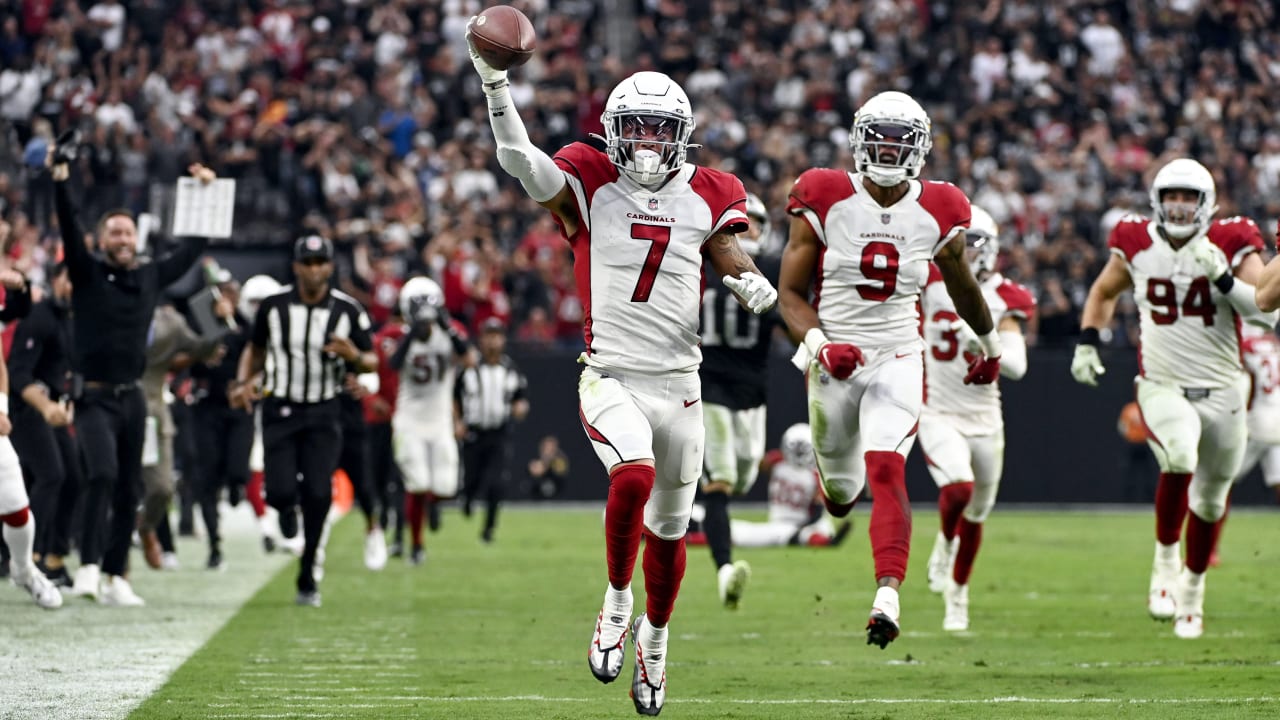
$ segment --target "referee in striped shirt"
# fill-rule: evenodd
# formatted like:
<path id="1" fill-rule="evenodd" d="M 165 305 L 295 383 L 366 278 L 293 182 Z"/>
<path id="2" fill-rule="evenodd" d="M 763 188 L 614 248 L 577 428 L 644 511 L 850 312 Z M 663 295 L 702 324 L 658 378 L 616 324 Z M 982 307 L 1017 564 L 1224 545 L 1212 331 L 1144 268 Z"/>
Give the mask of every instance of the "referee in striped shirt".
<path id="1" fill-rule="evenodd" d="M 505 354 L 506 328 L 499 318 L 488 318 L 481 326 L 480 348 L 481 359 L 478 364 L 463 371 L 455 385 L 455 396 L 465 428 L 462 449 L 464 474 L 463 515 L 470 516 L 474 502 L 481 490 L 485 491 L 486 513 L 481 539 L 486 543 L 492 542 L 498 510 L 506 489 L 511 451 L 509 444 L 511 420 L 523 420 L 529 409 L 526 393 L 527 382 L 510 357 Z"/>
<path id="2" fill-rule="evenodd" d="M 328 286 L 333 272 L 333 246 L 328 239 L 313 235 L 295 241 L 293 270 L 297 283 L 264 300 L 258 308 L 250 340 L 243 353 L 230 395 L 231 405 L 251 411 L 253 402 L 262 397 L 261 417 L 267 502 L 279 511 L 281 534 L 290 539 L 297 534 L 296 507 L 301 503 L 305 541 L 297 583 L 297 604 L 320 606 L 315 567 L 324 524 L 331 502 L 331 477 L 336 468 L 342 444 L 339 399 L 346 372 L 366 373 L 376 370 L 368 317 L 356 300 Z M 261 372 L 261 387 L 255 382 Z"/>

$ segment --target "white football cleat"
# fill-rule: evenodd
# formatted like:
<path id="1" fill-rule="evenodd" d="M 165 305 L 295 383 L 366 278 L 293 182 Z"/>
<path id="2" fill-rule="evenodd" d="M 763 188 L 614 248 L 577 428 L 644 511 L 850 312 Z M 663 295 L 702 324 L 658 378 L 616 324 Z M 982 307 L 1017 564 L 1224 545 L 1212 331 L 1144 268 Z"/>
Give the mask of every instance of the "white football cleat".
<path id="1" fill-rule="evenodd" d="M 718 584 L 720 600 L 726 609 L 736 610 L 751 576 L 751 569 L 749 564 L 742 559 L 720 567 L 718 573 Z"/>
<path id="2" fill-rule="evenodd" d="M 593 675 L 603 683 L 610 683 L 620 675 L 625 658 L 625 643 L 630 627 L 632 604 L 618 605 L 609 602 L 607 593 L 605 602 L 598 616 L 588 653 L 589 666 Z"/>
<path id="3" fill-rule="evenodd" d="M 16 572 L 13 577 L 15 584 L 27 591 L 39 607 L 47 609 L 56 609 L 61 607 L 63 603 L 62 595 L 56 586 L 36 567 L 32 566 L 20 577 Z"/>
<path id="4" fill-rule="evenodd" d="M 124 607 L 140 607 L 145 605 L 145 601 L 134 592 L 128 580 L 121 576 L 108 575 L 102 580 L 98 601 L 101 605 Z"/>
<path id="5" fill-rule="evenodd" d="M 85 597 L 91 600 L 96 599 L 99 594 L 101 575 L 99 566 L 95 564 L 81 565 L 75 573 L 72 587 L 68 593 L 73 596 Z"/>
<path id="6" fill-rule="evenodd" d="M 867 644 L 874 644 L 883 649 L 899 635 L 900 631 L 899 619 L 900 615 L 899 596 L 897 590 L 887 586 L 881 586 L 877 591 L 866 629 L 867 635 Z"/>
<path id="7" fill-rule="evenodd" d="M 945 537 L 941 531 L 937 535 L 933 548 L 929 557 L 927 568 L 927 575 L 930 592 L 943 593 L 947 586 L 951 571 L 952 563 L 958 543 L 958 536 L 949 541 Z"/>
<path id="8" fill-rule="evenodd" d="M 969 627 L 968 584 L 961 585 L 949 578 L 944 593 L 944 614 L 943 627 L 944 631 L 955 632 L 967 631 Z"/>
<path id="9" fill-rule="evenodd" d="M 1184 570 L 1179 579 L 1177 589 L 1177 615 L 1174 625 L 1174 633 L 1178 638 L 1193 639 L 1201 637 L 1204 631 L 1203 608 L 1206 577 Z"/>
<path id="10" fill-rule="evenodd" d="M 667 651 L 666 642 L 642 644 L 642 626 L 646 621 L 646 615 L 642 614 L 635 620 L 631 630 L 632 638 L 636 651 L 636 658 L 630 695 L 633 700 L 637 714 L 656 716 L 660 713 L 665 702 L 666 687 L 665 662 Z"/>
<path id="11" fill-rule="evenodd" d="M 1173 619 L 1177 613 L 1177 605 L 1174 591 L 1177 584 L 1177 571 L 1155 565 L 1152 570 L 1147 603 L 1148 612 L 1153 619 L 1164 621 Z"/>
<path id="12" fill-rule="evenodd" d="M 364 562 L 367 569 L 375 571 L 383 570 L 387 561 L 387 548 L 382 528 L 376 527 L 366 534 L 364 552 Z"/>
<path id="13" fill-rule="evenodd" d="M 164 552 L 161 556 L 161 569 L 167 571 L 177 571 L 180 567 L 180 562 L 178 557 L 175 552 Z"/>

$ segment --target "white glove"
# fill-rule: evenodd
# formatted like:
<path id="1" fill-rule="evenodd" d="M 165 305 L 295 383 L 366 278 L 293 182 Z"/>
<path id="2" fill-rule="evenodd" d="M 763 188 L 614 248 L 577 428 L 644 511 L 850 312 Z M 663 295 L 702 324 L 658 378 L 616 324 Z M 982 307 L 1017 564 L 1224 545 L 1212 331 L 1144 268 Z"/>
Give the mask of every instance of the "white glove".
<path id="1" fill-rule="evenodd" d="M 974 354 L 982 354 L 982 348 L 977 336 L 964 320 L 958 319 L 951 322 L 948 327 L 954 334 L 963 352 Z"/>
<path id="2" fill-rule="evenodd" d="M 1223 251 L 1211 242 L 1205 236 L 1193 242 L 1189 249 L 1192 257 L 1206 275 L 1210 281 L 1215 281 L 1231 271 L 1230 264 Z"/>
<path id="3" fill-rule="evenodd" d="M 760 315 L 773 308 L 777 300 L 777 290 L 763 277 L 753 272 L 747 272 L 736 278 L 727 275 L 723 277 L 724 284 L 743 300 L 749 309 L 755 314 Z"/>
<path id="4" fill-rule="evenodd" d="M 506 80 L 508 76 L 508 71 L 495 69 L 488 65 L 475 50 L 471 42 L 471 26 L 476 22 L 477 16 L 472 16 L 466 26 L 466 38 L 469 55 L 477 73 L 480 77 L 484 85 L 493 85 Z"/>
<path id="5" fill-rule="evenodd" d="M 1080 344 L 1076 346 L 1071 366 L 1071 372 L 1074 379 L 1079 383 L 1096 387 L 1098 376 L 1105 374 L 1105 369 L 1101 362 L 1099 354 L 1095 346 L 1087 344 Z"/>

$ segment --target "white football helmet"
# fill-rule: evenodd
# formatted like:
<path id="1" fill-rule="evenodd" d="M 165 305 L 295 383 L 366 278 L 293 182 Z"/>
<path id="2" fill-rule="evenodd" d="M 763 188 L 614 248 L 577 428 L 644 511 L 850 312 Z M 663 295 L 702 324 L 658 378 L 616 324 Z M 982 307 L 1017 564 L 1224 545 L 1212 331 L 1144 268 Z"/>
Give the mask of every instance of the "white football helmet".
<path id="1" fill-rule="evenodd" d="M 401 315 L 406 322 L 412 323 L 418 321 L 434 322 L 439 314 L 439 309 L 444 306 L 444 294 L 442 288 L 433 279 L 423 276 L 416 276 L 407 281 L 401 288 L 398 300 Z"/>
<path id="2" fill-rule="evenodd" d="M 971 224 L 965 235 L 967 248 L 977 251 L 970 256 L 969 265 L 974 276 L 978 277 L 983 273 L 995 272 L 1000 249 L 998 226 L 990 214 L 979 206 L 973 205 L 971 209 Z"/>
<path id="3" fill-rule="evenodd" d="M 664 181 L 668 174 L 684 166 L 690 136 L 696 124 L 687 95 L 677 83 L 665 74 L 649 71 L 636 72 L 618 84 L 608 96 L 601 120 L 605 130 L 606 153 L 615 166 L 638 184 L 648 187 Z M 657 146 L 658 150 L 636 147 L 642 144 Z"/>
<path id="4" fill-rule="evenodd" d="M 738 236 L 739 246 L 751 256 L 758 256 L 768 243 L 771 233 L 770 221 L 767 210 L 762 200 L 753 193 L 748 193 L 746 201 L 745 213 L 750 221 L 751 229 L 746 233 Z"/>
<path id="5" fill-rule="evenodd" d="M 1197 161 L 1187 158 L 1179 158 L 1168 163 L 1157 172 L 1150 190 L 1150 201 L 1157 224 L 1170 238 L 1180 239 L 1191 237 L 1207 231 L 1217 210 L 1215 182 L 1209 170 Z M 1196 192 L 1198 196 L 1195 206 L 1185 203 L 1170 203 L 1166 205 L 1161 199 L 1165 190 L 1184 189 Z"/>
<path id="6" fill-rule="evenodd" d="M 791 426 L 784 432 L 781 442 L 781 451 L 785 460 L 790 463 L 802 467 L 816 467 L 811 431 L 810 426 L 806 423 L 798 423 Z"/>
<path id="7" fill-rule="evenodd" d="M 904 92 L 886 91 L 873 96 L 856 113 L 850 136 L 850 144 L 858 171 L 881 187 L 893 187 L 907 180 L 918 177 L 932 146 L 930 119 L 920 104 Z"/>
<path id="8" fill-rule="evenodd" d="M 282 285 L 271 276 L 260 274 L 248 278 L 241 287 L 238 302 L 238 309 L 244 317 L 251 319 L 255 317 L 259 305 L 266 298 L 280 292 Z"/>

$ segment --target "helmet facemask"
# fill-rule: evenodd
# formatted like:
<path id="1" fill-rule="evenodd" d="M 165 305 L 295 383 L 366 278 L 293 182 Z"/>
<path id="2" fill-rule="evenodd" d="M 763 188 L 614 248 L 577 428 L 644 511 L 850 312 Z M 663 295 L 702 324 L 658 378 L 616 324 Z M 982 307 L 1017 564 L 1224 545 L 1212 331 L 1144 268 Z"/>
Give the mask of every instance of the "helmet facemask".
<path id="1" fill-rule="evenodd" d="M 932 146 L 929 126 L 925 121 L 903 118 L 882 118 L 866 112 L 856 119 L 849 138 L 858 171 L 882 187 L 893 187 L 907 180 L 918 177 Z"/>
<path id="2" fill-rule="evenodd" d="M 971 271 L 975 278 L 980 278 L 983 274 L 995 272 L 999 251 L 999 239 L 987 231 L 970 228 L 965 231 L 966 255 Z"/>
<path id="3" fill-rule="evenodd" d="M 692 130 L 692 121 L 677 115 L 646 110 L 631 112 L 606 112 L 604 119 L 608 157 L 620 170 L 641 186 L 650 186 L 663 182 L 669 174 L 684 165 L 688 146 L 687 142 Z"/>
<path id="4" fill-rule="evenodd" d="M 1159 225 L 1169 237 L 1177 239 L 1189 238 L 1208 228 L 1214 209 L 1209 207 L 1207 192 L 1194 188 L 1164 187 L 1157 191 L 1157 198 L 1153 208 Z"/>

